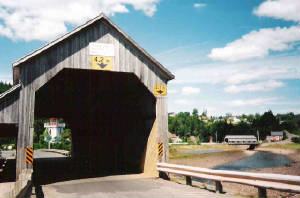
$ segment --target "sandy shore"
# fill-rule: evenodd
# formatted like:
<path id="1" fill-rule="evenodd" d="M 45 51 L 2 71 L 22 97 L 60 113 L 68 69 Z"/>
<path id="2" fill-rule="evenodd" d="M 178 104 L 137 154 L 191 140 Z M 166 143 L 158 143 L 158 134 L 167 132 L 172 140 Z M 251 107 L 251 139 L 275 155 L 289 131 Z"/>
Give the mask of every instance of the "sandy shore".
<path id="1" fill-rule="evenodd" d="M 186 165 L 205 168 L 210 168 L 227 163 L 239 160 L 250 156 L 260 151 L 267 151 L 287 156 L 287 157 L 294 162 L 286 166 L 281 167 L 269 168 L 248 171 L 251 172 L 256 172 L 273 173 L 291 175 L 300 175 L 300 158 L 299 154 L 300 154 L 298 150 L 281 149 L 267 148 L 261 147 L 254 151 L 240 150 L 229 151 L 217 153 L 209 154 L 201 157 L 197 157 L 184 159 L 173 159 L 169 162 L 172 163 Z M 254 186 L 249 186 L 224 182 L 223 185 L 224 191 L 230 194 L 235 195 L 257 196 L 257 190 Z M 300 196 L 293 193 L 280 192 L 273 190 L 267 190 L 268 197 L 298 197 Z M 197 182 L 194 182 L 197 186 L 201 186 L 201 184 Z"/>

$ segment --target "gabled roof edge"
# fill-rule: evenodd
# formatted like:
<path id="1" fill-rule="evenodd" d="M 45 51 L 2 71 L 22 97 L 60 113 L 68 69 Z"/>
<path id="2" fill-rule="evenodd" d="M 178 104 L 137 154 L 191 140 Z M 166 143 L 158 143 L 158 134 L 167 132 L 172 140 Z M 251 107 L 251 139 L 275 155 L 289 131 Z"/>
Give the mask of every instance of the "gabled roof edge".
<path id="1" fill-rule="evenodd" d="M 5 96 L 13 92 L 22 86 L 20 85 L 22 84 L 17 84 L 13 86 L 8 90 L 0 94 L 0 99 L 4 98 Z"/>
<path id="2" fill-rule="evenodd" d="M 155 64 L 160 69 L 166 74 L 169 79 L 167 80 L 171 80 L 175 78 L 175 76 L 167 69 L 160 63 L 141 47 L 132 39 L 116 25 L 105 15 L 102 12 L 100 15 L 88 21 L 84 24 L 80 26 L 79 26 L 70 32 L 69 32 L 53 41 L 27 55 L 21 58 L 15 62 L 13 63 L 13 67 L 16 67 L 22 63 L 23 63 L 35 56 L 45 51 L 55 45 L 64 40 L 83 29 L 97 21 L 101 19 L 104 19 L 114 28 L 141 52 Z"/>

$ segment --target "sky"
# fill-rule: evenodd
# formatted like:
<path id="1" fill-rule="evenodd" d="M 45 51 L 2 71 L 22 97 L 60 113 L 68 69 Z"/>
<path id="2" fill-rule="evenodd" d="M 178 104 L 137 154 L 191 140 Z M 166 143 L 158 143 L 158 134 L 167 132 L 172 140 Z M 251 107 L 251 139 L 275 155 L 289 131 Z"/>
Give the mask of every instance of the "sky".
<path id="1" fill-rule="evenodd" d="M 23 0 L 0 0 L 0 80 L 11 82 L 12 78 L 11 68 L 13 62 L 98 15 L 103 12 L 111 18 L 115 23 L 141 46 L 175 75 L 175 79 L 168 83 L 168 112 L 192 111 L 196 107 L 200 113 L 205 109 L 212 116 L 224 115 L 228 113 L 235 115 L 259 113 L 271 110 L 275 113 L 300 112 L 300 0 L 169 0 Z"/>

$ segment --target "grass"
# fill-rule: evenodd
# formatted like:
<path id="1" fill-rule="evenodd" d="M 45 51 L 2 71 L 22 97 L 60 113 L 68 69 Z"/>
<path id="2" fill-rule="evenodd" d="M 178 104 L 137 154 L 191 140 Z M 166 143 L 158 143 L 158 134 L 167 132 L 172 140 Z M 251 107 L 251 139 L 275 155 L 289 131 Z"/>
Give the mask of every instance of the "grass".
<path id="1" fill-rule="evenodd" d="M 209 145 L 172 145 L 168 148 L 170 148 L 170 150 L 175 149 L 179 151 L 187 151 L 204 150 L 230 150 L 237 149 L 233 146 L 232 146 L 225 144 L 213 144 Z"/>
<path id="2" fill-rule="evenodd" d="M 217 153 L 208 153 L 202 154 L 184 153 L 187 151 L 206 150 L 218 150 L 231 151 L 235 151 L 240 150 L 235 147 L 229 145 L 223 144 L 214 144 L 210 145 L 171 145 L 169 148 L 170 155 L 169 156 L 170 159 L 182 159 L 195 158 L 199 158 L 208 157 L 208 156 L 221 154 L 223 152 Z"/>
<path id="3" fill-rule="evenodd" d="M 289 149 L 296 150 L 300 150 L 300 144 L 294 143 L 288 143 L 286 144 L 276 144 L 265 146 L 263 147 L 268 148 L 283 149 Z"/>

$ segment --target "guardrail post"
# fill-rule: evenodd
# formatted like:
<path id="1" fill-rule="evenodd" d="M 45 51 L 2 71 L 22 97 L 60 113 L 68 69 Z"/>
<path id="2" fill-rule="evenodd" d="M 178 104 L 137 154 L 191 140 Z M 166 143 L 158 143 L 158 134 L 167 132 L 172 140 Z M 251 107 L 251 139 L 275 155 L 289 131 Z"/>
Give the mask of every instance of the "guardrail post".
<path id="1" fill-rule="evenodd" d="M 171 181 L 170 180 L 170 178 L 167 173 L 159 171 L 159 177 L 165 180 Z"/>
<path id="2" fill-rule="evenodd" d="M 186 180 L 186 185 L 188 185 L 192 186 L 192 180 L 190 176 L 185 176 Z"/>
<path id="3" fill-rule="evenodd" d="M 215 181 L 216 188 L 216 192 L 221 193 L 223 193 L 223 189 L 222 185 L 220 181 Z"/>
<path id="4" fill-rule="evenodd" d="M 258 197 L 261 198 L 267 198 L 267 193 L 266 188 L 258 187 Z"/>

